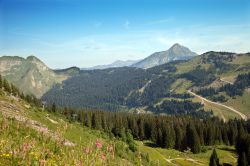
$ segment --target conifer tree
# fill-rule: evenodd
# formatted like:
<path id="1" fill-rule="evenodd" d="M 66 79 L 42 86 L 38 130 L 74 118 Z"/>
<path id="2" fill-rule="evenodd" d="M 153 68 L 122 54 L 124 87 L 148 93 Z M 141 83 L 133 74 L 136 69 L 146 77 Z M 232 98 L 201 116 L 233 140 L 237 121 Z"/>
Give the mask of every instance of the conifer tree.
<path id="1" fill-rule="evenodd" d="M 169 126 L 165 124 L 164 125 L 162 132 L 163 140 L 162 138 L 163 147 L 166 148 L 173 148 L 175 144 L 175 133 L 172 127 Z"/>
<path id="2" fill-rule="evenodd" d="M 248 166 L 248 162 L 247 159 L 246 154 L 247 153 L 243 152 L 239 155 L 238 162 L 238 166 Z"/>
<path id="3" fill-rule="evenodd" d="M 189 124 L 187 127 L 186 140 L 187 138 L 187 146 L 191 148 L 191 151 L 195 154 L 200 152 L 201 148 L 199 137 L 195 128 L 193 125 Z"/>
<path id="4" fill-rule="evenodd" d="M 0 77 L 0 90 L 3 86 L 3 82 L 1 74 Z"/>
<path id="5" fill-rule="evenodd" d="M 89 113 L 85 113 L 84 116 L 83 122 L 85 126 L 90 127 L 91 127 L 91 115 Z"/>
<path id="6" fill-rule="evenodd" d="M 157 141 L 158 133 L 158 129 L 155 123 L 152 123 L 151 126 L 151 135 L 150 133 L 151 138 L 150 138 L 152 141 L 156 143 Z"/>
<path id="7" fill-rule="evenodd" d="M 143 121 L 141 118 L 138 120 L 138 124 L 139 136 L 140 140 L 143 140 L 145 136 L 144 129 Z"/>
<path id="8" fill-rule="evenodd" d="M 157 144 L 158 145 L 162 147 L 163 146 L 162 143 L 163 143 L 162 138 L 163 138 L 162 135 L 162 131 L 160 127 L 158 130 L 158 134 L 156 142 Z"/>
<path id="9" fill-rule="evenodd" d="M 52 105 L 51 111 L 53 112 L 56 112 L 56 106 L 54 102 Z"/>
<path id="10" fill-rule="evenodd" d="M 11 93 L 11 88 L 8 82 L 6 82 L 8 81 L 4 79 L 3 82 L 3 86 L 5 90 L 6 91 L 10 93 Z"/>
<path id="11" fill-rule="evenodd" d="M 179 125 L 178 124 L 175 128 L 176 137 L 175 142 L 175 149 L 180 150 L 182 149 L 182 146 L 183 134 Z"/>
<path id="12" fill-rule="evenodd" d="M 218 157 L 215 149 L 214 149 L 210 158 L 210 161 L 209 166 L 220 166 Z"/>

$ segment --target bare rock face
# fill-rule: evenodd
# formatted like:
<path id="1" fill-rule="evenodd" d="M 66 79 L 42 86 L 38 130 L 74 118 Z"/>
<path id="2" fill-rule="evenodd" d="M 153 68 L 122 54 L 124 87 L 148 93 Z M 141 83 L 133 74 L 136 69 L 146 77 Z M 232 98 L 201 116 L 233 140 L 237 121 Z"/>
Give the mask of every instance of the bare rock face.
<path id="1" fill-rule="evenodd" d="M 15 57 L 3 56 L 2 58 L 1 56 L 0 63 L 0 73 L 10 70 L 12 67 L 20 65 L 24 59 L 19 57 Z"/>

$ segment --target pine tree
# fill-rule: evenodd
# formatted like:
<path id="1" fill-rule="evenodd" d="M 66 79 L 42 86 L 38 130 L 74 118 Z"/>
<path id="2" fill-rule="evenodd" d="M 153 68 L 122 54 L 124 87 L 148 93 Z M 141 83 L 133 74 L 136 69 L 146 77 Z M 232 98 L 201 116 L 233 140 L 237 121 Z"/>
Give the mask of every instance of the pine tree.
<path id="1" fill-rule="evenodd" d="M 215 149 L 214 149 L 210 158 L 210 161 L 209 166 L 220 166 L 218 157 Z"/>
<path id="2" fill-rule="evenodd" d="M 1 74 L 0 77 L 0 90 L 3 86 L 3 80 Z"/>
<path id="3" fill-rule="evenodd" d="M 6 82 L 8 81 L 4 79 L 3 82 L 3 86 L 5 90 L 6 91 L 10 93 L 11 93 L 11 88 L 8 82 Z"/>
<path id="4" fill-rule="evenodd" d="M 183 149 L 182 148 L 183 134 L 179 125 L 178 124 L 175 128 L 176 137 L 175 142 L 175 149 L 179 150 Z"/>
<path id="5" fill-rule="evenodd" d="M 160 127 L 158 130 L 158 133 L 156 143 L 157 145 L 162 147 L 163 146 L 162 142 L 163 144 L 162 137 L 163 139 L 162 135 L 162 131 Z"/>
<path id="6" fill-rule="evenodd" d="M 20 93 L 20 98 L 23 99 L 25 99 L 25 96 L 23 92 Z"/>
<path id="7" fill-rule="evenodd" d="M 144 139 L 145 135 L 144 131 L 144 127 L 143 120 L 140 118 L 138 121 L 138 125 L 139 135 L 139 139 L 142 140 Z"/>
<path id="8" fill-rule="evenodd" d="M 30 95 L 26 95 L 25 97 L 25 101 L 28 101 L 26 102 L 31 103 L 32 99 Z"/>
<path id="9" fill-rule="evenodd" d="M 51 112 L 56 112 L 56 106 L 54 102 L 52 105 Z"/>
<path id="10" fill-rule="evenodd" d="M 127 132 L 126 134 L 127 142 L 129 146 L 129 149 L 134 152 L 137 151 L 137 148 L 132 135 L 130 132 Z"/>
<path id="11" fill-rule="evenodd" d="M 172 127 L 170 127 L 167 125 L 165 123 L 162 131 L 162 138 L 163 136 L 162 141 L 162 143 L 164 148 L 173 148 L 175 144 L 175 133 Z"/>
<path id="12" fill-rule="evenodd" d="M 245 152 L 243 152 L 239 155 L 238 162 L 238 166 L 248 166 L 248 163 L 247 158 Z"/>
<path id="13" fill-rule="evenodd" d="M 92 123 L 92 128 L 97 129 L 102 129 L 100 115 L 97 113 L 93 113 L 92 116 L 92 121 L 91 119 Z"/>
<path id="14" fill-rule="evenodd" d="M 250 144 L 249 142 L 248 147 L 247 152 L 246 152 L 248 164 L 250 164 Z"/>
<path id="15" fill-rule="evenodd" d="M 104 131 L 108 131 L 107 122 L 104 116 L 102 114 L 101 119 L 101 126 Z"/>
<path id="16" fill-rule="evenodd" d="M 155 123 L 152 123 L 151 126 L 151 132 L 150 136 L 151 138 L 150 139 L 154 142 L 156 143 L 157 141 L 158 133 L 158 129 Z"/>
<path id="17" fill-rule="evenodd" d="M 134 135 L 134 138 L 138 138 L 139 136 L 139 130 L 138 125 L 135 119 L 133 118 L 131 122 L 132 122 L 132 131 L 131 129 L 132 133 L 133 137 Z"/>
<path id="18" fill-rule="evenodd" d="M 12 88 L 12 93 L 14 96 L 18 95 L 18 91 L 16 87 L 12 84 L 10 84 L 11 90 Z"/>
<path id="19" fill-rule="evenodd" d="M 90 113 L 84 113 L 83 118 L 83 122 L 84 126 L 89 127 L 91 127 L 91 122 Z"/>
<path id="20" fill-rule="evenodd" d="M 187 139 L 187 146 L 191 148 L 191 150 L 194 154 L 199 153 L 201 149 L 200 140 L 196 130 L 194 126 L 190 124 L 187 127 L 186 137 Z"/>

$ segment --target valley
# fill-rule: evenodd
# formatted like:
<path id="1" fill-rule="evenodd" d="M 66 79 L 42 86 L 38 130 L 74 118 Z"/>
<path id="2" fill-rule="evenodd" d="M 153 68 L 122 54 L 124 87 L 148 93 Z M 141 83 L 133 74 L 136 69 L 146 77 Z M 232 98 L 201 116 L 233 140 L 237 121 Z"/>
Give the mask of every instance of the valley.
<path id="1" fill-rule="evenodd" d="M 250 166 L 250 9 L 250 1 L 245 0 L 52 0 L 0 0 L 0 166 Z"/>
<path id="2" fill-rule="evenodd" d="M 61 107 L 67 106 L 75 108 L 87 108 L 100 109 L 110 111 L 117 111 L 121 110 L 126 111 L 144 108 L 143 112 L 154 112 L 156 104 L 160 107 L 159 103 L 162 104 L 161 100 L 168 98 L 172 100 L 189 100 L 203 104 L 204 99 L 200 100 L 194 99 L 198 96 L 193 94 L 183 97 L 191 90 L 194 92 L 200 89 L 212 87 L 216 89 L 229 84 L 231 86 L 238 75 L 250 72 L 247 67 L 249 64 L 250 58 L 250 54 L 238 54 L 222 52 L 208 52 L 187 60 L 177 60 L 147 69 L 142 69 L 134 67 L 124 67 L 90 70 L 81 70 L 75 67 L 59 70 L 53 70 L 48 68 L 45 64 L 35 57 L 28 57 L 26 60 L 18 57 L 2 57 L 0 60 L 1 66 L 6 66 L 1 72 L 4 78 L 16 85 L 21 89 L 23 89 L 25 94 L 31 94 L 36 96 L 49 105 L 55 104 Z M 247 102 L 242 102 L 241 107 L 238 107 L 238 97 L 241 101 L 245 95 L 239 95 L 232 97 L 222 94 L 216 98 L 223 96 L 227 101 L 218 104 L 206 101 L 207 105 L 205 105 L 198 110 L 213 111 L 214 115 L 218 116 L 225 120 L 236 118 L 241 118 L 245 119 L 250 116 L 248 109 Z M 183 49 L 189 50 L 177 43 L 169 49 L 167 55 L 175 51 L 175 55 L 179 53 L 181 56 Z M 157 55 L 152 55 L 149 57 L 160 57 Z M 237 105 L 238 111 L 230 108 L 236 108 Z M 167 113 L 167 110 L 160 113 Z"/>

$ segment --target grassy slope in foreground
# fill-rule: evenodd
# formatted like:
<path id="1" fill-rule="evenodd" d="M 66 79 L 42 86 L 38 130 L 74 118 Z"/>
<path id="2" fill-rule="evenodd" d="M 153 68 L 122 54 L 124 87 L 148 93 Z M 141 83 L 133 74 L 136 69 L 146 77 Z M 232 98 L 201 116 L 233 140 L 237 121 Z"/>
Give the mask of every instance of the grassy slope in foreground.
<path id="1" fill-rule="evenodd" d="M 7 96 L 0 90 L 0 165 L 44 165 L 42 164 L 51 165 L 57 164 L 62 166 L 66 163 L 69 165 L 75 165 L 79 164 L 88 165 L 101 165 L 105 164 L 112 165 L 117 165 L 140 164 L 139 152 L 133 152 L 129 150 L 127 144 L 117 139 L 112 139 L 106 134 L 100 131 L 94 130 L 84 127 L 77 123 L 71 122 L 59 115 L 46 112 L 39 108 L 33 107 L 23 101 L 13 97 Z M 101 148 L 96 146 L 97 139 L 101 142 L 102 146 Z"/>

